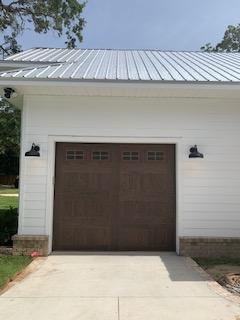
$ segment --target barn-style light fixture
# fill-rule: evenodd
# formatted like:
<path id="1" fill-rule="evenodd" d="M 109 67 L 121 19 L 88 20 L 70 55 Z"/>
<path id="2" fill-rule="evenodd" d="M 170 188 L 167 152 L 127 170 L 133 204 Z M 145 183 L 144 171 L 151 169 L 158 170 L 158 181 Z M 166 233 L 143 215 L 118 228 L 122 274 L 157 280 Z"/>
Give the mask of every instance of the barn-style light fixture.
<path id="1" fill-rule="evenodd" d="M 198 152 L 196 144 L 195 146 L 190 148 L 190 151 L 189 158 L 203 158 L 204 156 L 203 154 Z"/>
<path id="2" fill-rule="evenodd" d="M 9 88 L 4 88 L 5 95 L 4 93 L 5 98 L 10 99 L 11 97 L 15 98 L 19 95 L 18 94 L 14 89 L 7 87 Z"/>
<path id="3" fill-rule="evenodd" d="M 30 151 L 26 152 L 25 155 L 26 156 L 37 156 L 39 157 L 40 155 L 39 150 L 40 152 L 40 147 L 36 145 L 33 143 Z"/>

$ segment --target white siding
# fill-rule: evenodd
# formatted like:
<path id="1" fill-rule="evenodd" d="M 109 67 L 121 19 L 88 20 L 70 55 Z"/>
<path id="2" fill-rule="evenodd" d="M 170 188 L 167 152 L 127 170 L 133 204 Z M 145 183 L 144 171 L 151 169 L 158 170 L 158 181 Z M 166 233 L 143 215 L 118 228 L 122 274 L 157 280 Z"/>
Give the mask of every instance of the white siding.
<path id="1" fill-rule="evenodd" d="M 26 116 L 25 123 L 26 140 L 22 150 L 28 151 L 33 143 L 40 145 L 41 158 L 23 158 L 24 185 L 21 192 L 22 210 L 21 216 L 22 222 L 19 233 L 36 234 L 51 234 L 51 227 L 48 231 L 48 220 L 52 218 L 53 186 L 50 182 L 52 177 L 48 178 L 47 174 L 54 174 L 54 170 L 50 165 L 54 160 L 54 147 L 50 150 L 52 140 L 61 141 L 63 136 L 65 141 L 94 141 L 94 137 L 98 137 L 96 141 L 107 142 L 118 142 L 121 138 L 130 143 L 143 142 L 163 138 L 181 141 L 181 147 L 180 154 L 181 166 L 178 170 L 177 191 L 177 206 L 178 236 L 222 236 L 235 237 L 240 235 L 240 114 L 239 101 L 235 99 L 159 98 L 110 98 L 96 97 L 92 98 L 70 97 L 28 97 L 26 99 L 25 112 Z M 204 154 L 204 159 L 188 159 L 189 148 L 196 144 L 200 152 Z M 47 190 L 51 192 L 51 198 Z"/>

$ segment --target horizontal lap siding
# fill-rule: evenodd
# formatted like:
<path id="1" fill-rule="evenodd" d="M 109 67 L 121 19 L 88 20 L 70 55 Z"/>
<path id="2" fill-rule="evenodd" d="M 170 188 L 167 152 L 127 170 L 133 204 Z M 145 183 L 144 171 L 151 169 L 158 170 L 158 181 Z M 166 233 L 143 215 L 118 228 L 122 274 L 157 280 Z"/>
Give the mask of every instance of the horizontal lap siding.
<path id="1" fill-rule="evenodd" d="M 45 226 L 40 226 L 36 225 L 37 223 L 37 221 L 31 221 L 30 225 L 28 227 L 25 223 L 26 221 L 24 218 L 23 222 L 23 226 L 21 234 L 26 235 L 45 235 Z M 45 222 L 42 223 L 45 225 Z"/>
<path id="2" fill-rule="evenodd" d="M 30 209 L 24 209 L 24 217 L 27 218 L 31 218 L 36 217 L 41 219 L 45 219 L 46 211 L 45 213 L 45 208 L 43 209 L 37 209 L 35 208 L 34 210 Z"/>
<path id="3" fill-rule="evenodd" d="M 238 195 L 234 195 L 216 194 L 209 194 L 205 195 L 199 194 L 193 194 L 189 195 L 185 195 L 184 198 L 184 202 L 190 204 L 192 203 L 193 204 L 201 202 L 203 202 L 207 204 L 239 204 L 239 193 Z"/>
<path id="4" fill-rule="evenodd" d="M 44 232 L 45 222 L 43 222 L 47 196 L 48 148 L 49 135 L 69 136 L 128 137 L 133 143 L 135 138 L 153 137 L 160 138 L 182 138 L 182 186 L 180 190 L 184 203 L 180 204 L 183 211 L 179 217 L 184 229 L 180 231 L 180 236 L 239 236 L 240 228 L 240 112 L 238 100 L 216 99 L 165 98 L 161 99 L 108 98 L 46 97 L 28 97 L 27 102 L 27 110 L 28 114 L 26 132 L 27 136 L 25 150 L 30 149 L 32 143 L 39 144 L 41 156 L 38 160 L 25 158 L 24 207 L 26 211 L 24 220 L 23 229 L 31 231 L 35 234 L 36 230 Z M 204 159 L 188 159 L 189 148 L 197 143 L 199 151 L 204 153 Z M 32 210 L 33 220 L 29 220 L 31 217 L 30 210 Z"/>
<path id="5" fill-rule="evenodd" d="M 192 188 L 192 186 L 186 187 L 184 187 L 185 202 L 187 197 L 190 199 L 191 198 L 195 195 L 198 196 L 205 195 L 209 195 L 214 197 L 216 194 L 218 197 L 221 196 L 225 196 L 229 195 L 231 196 L 235 196 L 239 197 L 240 193 L 240 188 L 239 186 L 233 187 L 229 187 L 224 185 L 218 186 L 220 185 L 212 187 L 213 186 L 208 186 L 208 188 L 204 187 L 206 186 L 200 187 L 196 187 Z M 218 199 L 219 202 L 219 198 Z"/>
<path id="6" fill-rule="evenodd" d="M 24 221 L 24 225 L 25 227 L 29 227 L 33 226 L 33 225 L 38 227 L 39 228 L 43 227 L 41 228 L 43 228 L 45 224 L 45 222 L 43 218 L 25 218 Z"/>
<path id="7" fill-rule="evenodd" d="M 184 215 L 186 223 L 188 221 L 206 221 L 214 221 L 216 218 L 217 216 L 217 221 L 226 221 L 238 221 L 239 219 L 239 211 L 232 211 L 232 212 L 228 210 L 219 212 L 218 211 L 216 215 L 216 211 L 209 211 L 205 210 L 207 211 L 185 211 Z"/>

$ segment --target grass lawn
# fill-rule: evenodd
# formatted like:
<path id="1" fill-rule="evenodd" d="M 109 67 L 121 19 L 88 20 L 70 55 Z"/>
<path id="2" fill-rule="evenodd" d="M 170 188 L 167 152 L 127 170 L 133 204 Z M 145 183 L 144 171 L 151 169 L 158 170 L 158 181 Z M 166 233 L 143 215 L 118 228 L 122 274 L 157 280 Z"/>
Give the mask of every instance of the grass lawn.
<path id="1" fill-rule="evenodd" d="M 1 189 L 0 191 L 0 210 L 7 210 L 11 207 L 13 208 L 17 208 L 18 206 L 18 197 L 14 196 L 13 197 L 9 196 L 1 196 L 3 194 L 18 194 L 19 190 L 17 189 Z"/>
<path id="2" fill-rule="evenodd" d="M 9 207 L 16 208 L 18 207 L 18 197 L 14 197 L 8 196 L 10 197 L 2 196 L 0 194 L 0 210 L 7 210 L 11 208 Z"/>
<path id="3" fill-rule="evenodd" d="M 3 194 L 18 194 L 19 193 L 19 189 L 0 189 L 0 195 Z"/>
<path id="4" fill-rule="evenodd" d="M 25 256 L 21 256 L 1 255 L 0 253 L 0 289 L 4 287 L 6 283 L 12 279 L 13 279 L 14 275 L 19 272 L 31 263 L 32 259 L 31 257 Z"/>

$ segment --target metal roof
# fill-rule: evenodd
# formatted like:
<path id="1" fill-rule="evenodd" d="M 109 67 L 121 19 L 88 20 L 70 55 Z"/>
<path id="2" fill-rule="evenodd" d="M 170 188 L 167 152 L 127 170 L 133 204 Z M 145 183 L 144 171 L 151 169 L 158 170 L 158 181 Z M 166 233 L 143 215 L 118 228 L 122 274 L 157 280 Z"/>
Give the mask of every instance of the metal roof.
<path id="1" fill-rule="evenodd" d="M 106 50 L 102 49 L 63 49 L 35 48 L 16 54 L 5 59 L 6 63 L 21 62 L 25 65 L 17 70 L 11 70 L 0 73 L 0 78 L 29 79 L 55 79 L 96 80 L 153 81 L 177 81 L 204 82 L 208 81 L 213 82 L 240 82 L 240 53 L 184 52 L 169 52 L 153 50 L 114 50 L 110 49 Z M 26 69 L 26 62 L 29 62 L 29 67 Z"/>

